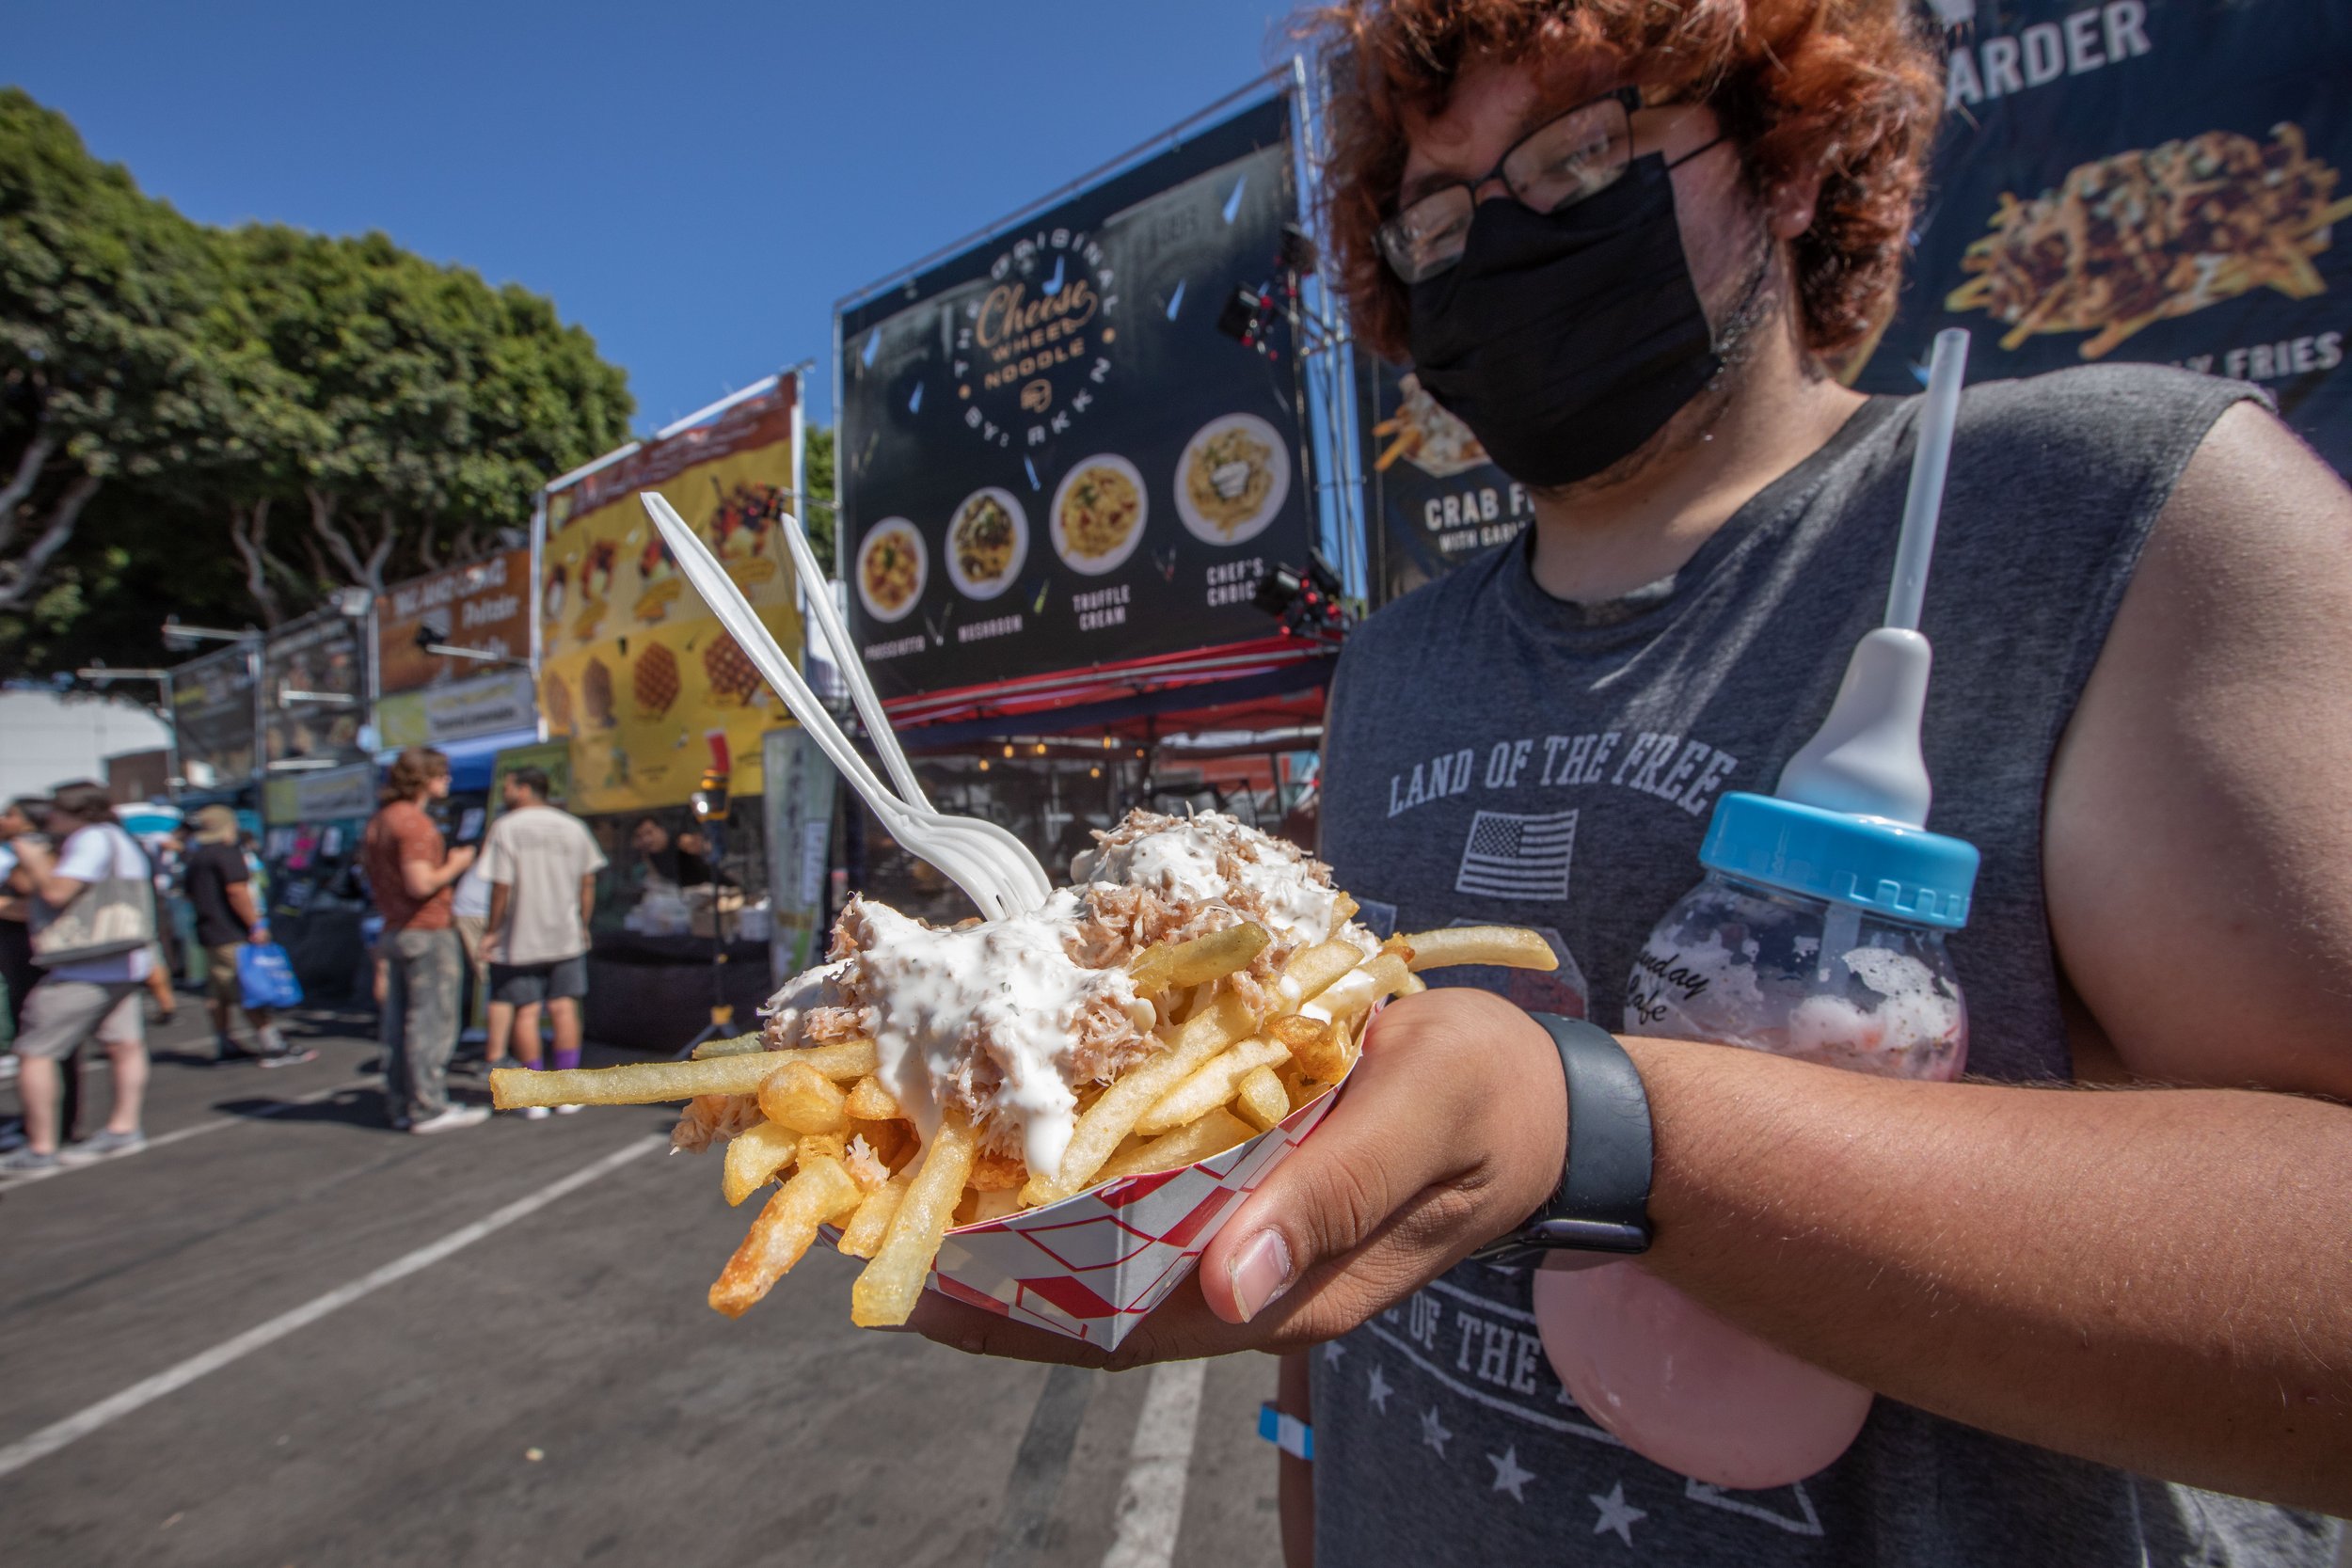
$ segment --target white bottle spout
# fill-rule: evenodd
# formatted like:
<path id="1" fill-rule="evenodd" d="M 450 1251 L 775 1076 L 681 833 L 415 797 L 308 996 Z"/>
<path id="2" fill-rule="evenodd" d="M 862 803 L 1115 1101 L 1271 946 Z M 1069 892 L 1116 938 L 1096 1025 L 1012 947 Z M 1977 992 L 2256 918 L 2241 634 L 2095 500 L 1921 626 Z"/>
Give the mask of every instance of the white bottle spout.
<path id="1" fill-rule="evenodd" d="M 1780 798 L 1826 810 L 1880 817 L 1924 828 L 1932 796 L 1919 741 L 1931 661 L 1930 642 L 1918 631 L 1883 627 L 1867 634 L 1857 643 L 1829 717 L 1816 736 L 1787 763 L 1774 794 Z"/>

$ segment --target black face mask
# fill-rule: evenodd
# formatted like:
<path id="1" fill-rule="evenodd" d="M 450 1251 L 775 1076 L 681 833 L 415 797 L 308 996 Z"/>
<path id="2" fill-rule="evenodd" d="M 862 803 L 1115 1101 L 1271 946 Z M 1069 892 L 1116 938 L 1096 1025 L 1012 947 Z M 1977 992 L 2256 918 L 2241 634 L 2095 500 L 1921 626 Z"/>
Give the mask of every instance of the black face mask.
<path id="1" fill-rule="evenodd" d="M 1666 160 L 1655 153 L 1635 159 L 1616 183 L 1556 214 L 1538 214 L 1511 199 L 1480 203 L 1456 264 L 1410 289 L 1408 341 L 1419 381 L 1439 404 L 1463 420 L 1506 474 L 1533 487 L 1557 487 L 1597 475 L 1640 448 L 1708 384 L 1722 367 L 1684 256 Z"/>

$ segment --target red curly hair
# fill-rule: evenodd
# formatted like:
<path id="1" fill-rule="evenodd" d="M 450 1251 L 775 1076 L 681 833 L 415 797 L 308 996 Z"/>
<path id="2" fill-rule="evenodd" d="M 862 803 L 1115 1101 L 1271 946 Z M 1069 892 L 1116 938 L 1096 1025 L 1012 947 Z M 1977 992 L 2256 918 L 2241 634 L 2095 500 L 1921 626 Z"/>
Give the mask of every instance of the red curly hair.
<path id="1" fill-rule="evenodd" d="M 1892 313 L 1912 220 L 1942 105 L 1941 58 L 1907 0 L 1342 0 L 1310 18 L 1333 78 L 1329 215 L 1343 285 L 1359 336 L 1390 360 L 1406 360 L 1407 291 L 1382 261 L 1375 232 L 1391 214 L 1407 154 L 1406 120 L 1441 114 L 1461 69 L 1481 56 L 1533 63 L 1542 74 L 1572 55 L 1596 52 L 1655 97 L 1704 98 L 1740 149 L 1750 187 L 1768 196 L 1802 173 L 1821 177 L 1812 225 L 1792 243 L 1796 296 L 1806 343 L 1825 360 L 1846 359 L 1867 347 Z"/>

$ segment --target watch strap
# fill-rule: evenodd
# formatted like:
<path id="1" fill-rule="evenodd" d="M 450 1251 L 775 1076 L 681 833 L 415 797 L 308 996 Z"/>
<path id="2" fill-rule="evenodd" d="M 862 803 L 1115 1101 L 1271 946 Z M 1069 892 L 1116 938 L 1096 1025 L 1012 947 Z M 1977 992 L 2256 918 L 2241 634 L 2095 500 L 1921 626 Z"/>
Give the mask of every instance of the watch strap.
<path id="1" fill-rule="evenodd" d="M 1637 1068 L 1613 1034 L 1586 1021 L 1536 1012 L 1531 1016 L 1549 1033 L 1560 1054 L 1567 1091 L 1568 1145 L 1563 1178 L 1549 1201 L 1517 1231 L 1474 1257 L 1527 1250 L 1572 1249 L 1633 1254 L 1647 1250 L 1651 1236 L 1646 1213 L 1653 1171 L 1653 1133 L 1646 1095 Z"/>

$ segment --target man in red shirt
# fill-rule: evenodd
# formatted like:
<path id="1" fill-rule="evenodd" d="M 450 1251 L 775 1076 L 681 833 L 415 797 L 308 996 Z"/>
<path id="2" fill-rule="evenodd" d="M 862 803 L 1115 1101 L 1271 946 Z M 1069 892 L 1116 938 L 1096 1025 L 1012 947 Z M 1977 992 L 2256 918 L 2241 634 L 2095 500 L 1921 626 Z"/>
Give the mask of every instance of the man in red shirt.
<path id="1" fill-rule="evenodd" d="M 447 798 L 450 784 L 448 760 L 438 752 L 415 746 L 403 752 L 389 770 L 383 804 L 365 829 L 360 860 L 385 927 L 380 949 L 389 972 L 383 1012 L 387 1116 L 393 1129 L 422 1134 L 474 1125 L 487 1118 L 487 1107 L 452 1105 L 446 1093 L 446 1067 L 455 1043 L 464 959 L 453 919 L 451 887 L 474 862 L 471 847 L 450 849 L 425 809 L 426 801 Z"/>

